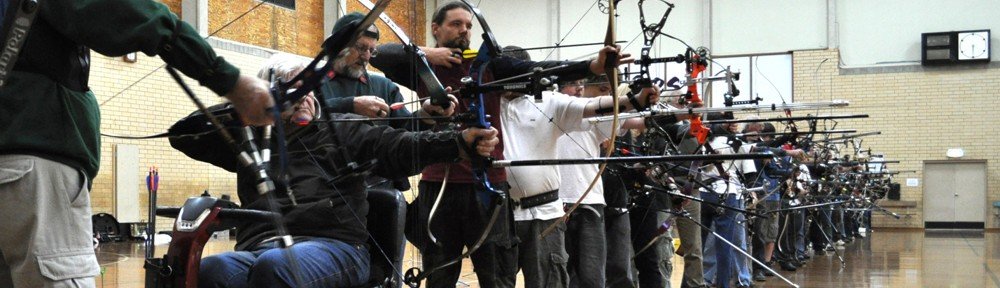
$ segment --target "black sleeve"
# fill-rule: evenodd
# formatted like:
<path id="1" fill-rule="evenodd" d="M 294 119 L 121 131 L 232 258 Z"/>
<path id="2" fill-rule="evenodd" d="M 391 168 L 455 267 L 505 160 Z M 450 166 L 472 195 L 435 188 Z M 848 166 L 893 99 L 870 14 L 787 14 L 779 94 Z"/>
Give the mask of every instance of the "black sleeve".
<path id="1" fill-rule="evenodd" d="M 791 168 L 784 168 L 779 166 L 774 163 L 770 163 L 764 167 L 765 171 L 767 171 L 767 174 L 773 176 L 780 176 L 784 178 L 787 177 L 791 176 Z"/>
<path id="2" fill-rule="evenodd" d="M 787 156 L 787 152 L 784 149 L 771 147 L 762 144 L 754 147 L 753 146 L 753 151 L 756 152 L 769 152 L 773 154 L 778 157 L 783 157 Z"/>
<path id="3" fill-rule="evenodd" d="M 572 81 L 582 79 L 592 75 L 590 68 L 590 61 L 542 61 L 538 62 L 530 61 L 524 61 L 509 57 L 504 56 L 495 59 L 490 65 L 495 79 L 501 79 L 519 75 L 531 72 L 535 67 L 546 68 L 555 67 L 561 65 L 566 65 L 569 67 L 559 73 L 554 74 L 559 77 L 559 81 Z"/>
<path id="4" fill-rule="evenodd" d="M 794 139 L 797 135 L 791 134 L 785 134 L 767 143 L 767 146 L 774 147 L 779 147 L 784 144 L 789 142 Z"/>
<path id="5" fill-rule="evenodd" d="M 426 166 L 434 163 L 458 161 L 460 148 L 457 139 L 462 135 L 456 131 L 434 132 L 430 131 L 412 132 L 387 126 L 374 126 L 367 122 L 335 122 L 333 126 L 341 144 L 345 145 L 353 152 L 357 160 L 374 159 L 378 161 L 373 174 L 389 179 L 412 176 L 418 174 Z M 336 118 L 361 117 L 356 115 L 336 115 Z"/>
<path id="6" fill-rule="evenodd" d="M 411 64 L 412 60 L 409 56 L 404 45 L 395 43 L 378 45 L 379 53 L 377 57 L 372 57 L 370 60 L 371 65 L 384 73 L 386 77 L 398 84 L 413 90 L 417 90 L 417 81 L 416 77 L 411 77 Z"/>

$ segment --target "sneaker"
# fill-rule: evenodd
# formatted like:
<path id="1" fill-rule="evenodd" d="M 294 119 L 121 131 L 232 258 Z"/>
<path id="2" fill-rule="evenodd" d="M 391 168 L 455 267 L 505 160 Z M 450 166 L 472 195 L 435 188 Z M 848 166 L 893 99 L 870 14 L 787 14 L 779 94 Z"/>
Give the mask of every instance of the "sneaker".
<path id="1" fill-rule="evenodd" d="M 840 246 L 844 246 L 845 244 L 846 243 L 842 240 L 837 240 L 836 245 Z"/>
<path id="2" fill-rule="evenodd" d="M 825 248 L 826 251 L 831 252 L 835 251 L 835 247 L 834 249 L 833 245 L 827 245 Z"/>

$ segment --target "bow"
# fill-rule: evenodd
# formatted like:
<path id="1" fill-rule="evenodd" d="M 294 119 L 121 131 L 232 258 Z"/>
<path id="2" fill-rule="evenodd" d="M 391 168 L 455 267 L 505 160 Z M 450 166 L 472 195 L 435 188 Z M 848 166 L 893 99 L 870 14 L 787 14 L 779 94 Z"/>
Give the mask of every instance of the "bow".
<path id="1" fill-rule="evenodd" d="M 662 32 L 665 22 L 672 11 L 674 4 L 662 0 L 660 1 L 668 5 L 668 8 L 662 16 L 659 22 L 648 26 L 645 21 L 644 4 L 645 0 L 638 0 L 640 26 L 642 30 L 643 42 L 643 46 L 640 53 L 640 58 L 633 63 L 639 65 L 640 69 L 637 76 L 634 77 L 631 87 L 632 93 L 638 93 L 638 89 L 645 87 L 649 87 L 655 84 L 662 88 L 664 84 L 664 80 L 660 78 L 652 79 L 649 73 L 649 68 L 653 63 L 675 62 L 680 63 L 684 61 L 683 55 L 679 55 L 675 57 L 655 58 L 650 58 L 650 53 L 653 44 L 656 39 Z"/>
<path id="2" fill-rule="evenodd" d="M 239 154 L 238 161 L 242 166 L 252 168 L 258 178 L 256 187 L 265 198 L 272 213 L 282 215 L 274 192 L 276 187 L 281 187 L 291 200 L 294 206 L 295 201 L 292 194 L 287 191 L 287 185 L 275 185 L 274 181 L 283 182 L 287 154 L 280 116 L 283 106 L 292 105 L 327 80 L 334 59 L 339 51 L 353 44 L 363 31 L 375 21 L 375 15 L 381 14 L 391 0 L 380 0 L 373 10 L 363 20 L 351 24 L 347 29 L 343 29 L 327 38 L 319 55 L 300 73 L 287 82 L 272 80 L 271 93 L 276 106 L 268 109 L 277 124 L 273 126 L 277 139 L 279 164 L 276 177 L 270 177 L 269 173 L 270 148 L 272 126 L 264 127 L 262 143 L 259 150 L 253 141 L 254 132 L 248 127 L 244 128 L 246 139 L 240 146 L 225 127 L 219 118 L 224 116 L 228 119 L 239 119 L 233 109 L 223 109 L 216 111 L 209 111 L 198 99 L 175 70 L 169 66 L 165 66 L 167 71 L 199 109 L 201 115 L 188 118 L 207 119 L 218 130 L 230 149 Z M 285 249 L 294 243 L 282 217 L 275 217 L 273 224 L 280 243 Z M 298 287 L 302 283 L 296 259 L 286 249 L 281 252 L 290 263 L 292 275 Z M 292 85 L 301 80 L 303 85 L 297 90 L 291 90 Z M 349 168 L 363 168 L 349 160 Z M 320 64 L 324 58 L 332 59 L 321 66 Z"/>
<path id="3" fill-rule="evenodd" d="M 483 41 L 474 59 L 470 69 L 470 76 L 462 79 L 463 85 L 461 96 L 468 101 L 466 116 L 457 118 L 463 120 L 465 127 L 475 127 L 487 129 L 491 127 L 486 110 L 483 92 L 478 89 L 483 82 L 483 78 L 490 61 L 499 55 L 501 49 L 480 10 L 466 0 L 461 1 L 469 7 L 483 29 Z M 470 149 L 466 151 L 471 160 L 473 178 L 478 184 L 475 192 L 481 204 L 485 207 L 493 206 L 490 218 L 482 233 L 477 240 L 465 253 L 454 259 L 425 271 L 415 267 L 408 270 L 404 278 L 404 283 L 411 287 L 419 287 L 421 281 L 436 271 L 455 264 L 478 250 L 488 237 L 501 213 L 506 197 L 503 191 L 495 189 L 489 180 L 487 172 L 493 159 L 479 155 Z M 475 147 L 477 143 L 472 143 L 471 147 Z M 428 220 L 428 231 L 431 225 Z M 468 148 L 464 144 L 462 148 Z"/>

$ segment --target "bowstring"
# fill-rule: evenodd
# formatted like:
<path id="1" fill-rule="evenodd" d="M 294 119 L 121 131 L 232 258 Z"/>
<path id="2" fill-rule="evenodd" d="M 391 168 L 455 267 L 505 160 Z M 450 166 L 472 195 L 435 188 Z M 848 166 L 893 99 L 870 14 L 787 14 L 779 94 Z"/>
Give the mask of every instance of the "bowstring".
<path id="1" fill-rule="evenodd" d="M 124 88 L 108 99 L 100 103 L 98 107 L 101 107 L 124 93 L 156 72 L 166 67 L 168 65 L 165 63 L 150 71 L 126 87 Z M 259 7 L 266 3 L 268 3 L 273 0 L 261 0 L 259 3 L 252 7 L 235 18 L 226 23 L 221 27 L 203 38 L 206 40 L 215 35 L 244 17 L 255 10 Z M 181 21 L 179 18 L 177 21 Z"/>

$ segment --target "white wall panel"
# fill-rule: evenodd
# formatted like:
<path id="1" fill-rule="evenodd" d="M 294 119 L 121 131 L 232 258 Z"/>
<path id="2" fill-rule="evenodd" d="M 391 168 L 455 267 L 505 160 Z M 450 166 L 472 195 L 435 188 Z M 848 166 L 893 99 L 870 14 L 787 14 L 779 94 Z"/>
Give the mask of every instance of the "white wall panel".
<path id="1" fill-rule="evenodd" d="M 885 64 L 918 64 L 921 59 L 921 33 L 982 29 L 992 29 L 991 52 L 995 61 L 1000 52 L 1000 41 L 996 35 L 1000 32 L 1000 1 L 994 0 L 937 1 L 933 0 L 882 0 L 878 1 L 860 0 L 838 0 L 837 5 L 838 27 L 841 51 L 841 60 L 845 66 L 867 66 Z"/>
<path id="2" fill-rule="evenodd" d="M 827 0 L 754 0 L 752 1 L 711 1 L 711 37 L 714 55 L 726 55 L 771 53 L 823 48 L 827 48 Z"/>

